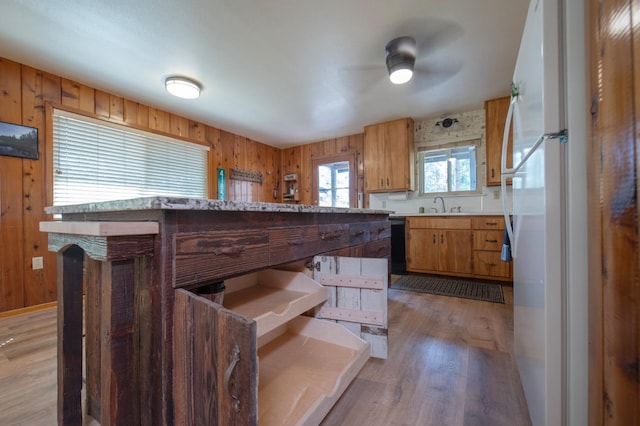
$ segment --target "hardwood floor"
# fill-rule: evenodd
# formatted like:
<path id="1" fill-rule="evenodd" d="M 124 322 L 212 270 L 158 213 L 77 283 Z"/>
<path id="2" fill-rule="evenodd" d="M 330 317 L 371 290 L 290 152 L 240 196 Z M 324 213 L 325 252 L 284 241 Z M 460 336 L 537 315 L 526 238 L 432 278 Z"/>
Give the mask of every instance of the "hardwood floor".
<path id="1" fill-rule="evenodd" d="M 506 305 L 389 289 L 389 360 L 370 359 L 322 424 L 327 425 L 432 425 L 445 426 L 468 425 L 531 425 L 512 353 L 513 320 L 512 315 L 513 294 L 511 287 L 505 287 Z M 49 308 L 16 316 L 0 318 L 0 425 L 50 425 L 56 423 L 56 310 Z"/>
<path id="2" fill-rule="evenodd" d="M 389 289 L 389 360 L 370 359 L 324 421 L 322 425 L 444 425 L 449 426 L 470 425 L 531 425 L 513 354 L 513 291 L 511 287 L 504 287 L 506 304 L 499 304 Z"/>

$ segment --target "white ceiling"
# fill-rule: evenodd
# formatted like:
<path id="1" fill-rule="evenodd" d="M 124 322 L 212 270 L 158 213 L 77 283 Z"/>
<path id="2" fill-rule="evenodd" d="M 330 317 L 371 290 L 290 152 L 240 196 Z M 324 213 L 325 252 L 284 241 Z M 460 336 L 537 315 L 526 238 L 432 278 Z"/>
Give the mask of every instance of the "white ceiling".
<path id="1" fill-rule="evenodd" d="M 362 132 L 365 125 L 407 116 L 418 119 L 481 108 L 484 100 L 507 95 L 529 0 L 134 0 L 3 0 L 0 9 L 0 56 L 5 57 L 145 104 L 160 108 L 279 148 Z M 417 75 L 406 85 L 396 86 L 388 82 L 384 47 L 389 40 L 401 35 L 410 35 L 418 41 Z M 190 77 L 203 84 L 202 96 L 196 100 L 183 100 L 170 96 L 163 87 L 165 77 L 177 74 Z"/>

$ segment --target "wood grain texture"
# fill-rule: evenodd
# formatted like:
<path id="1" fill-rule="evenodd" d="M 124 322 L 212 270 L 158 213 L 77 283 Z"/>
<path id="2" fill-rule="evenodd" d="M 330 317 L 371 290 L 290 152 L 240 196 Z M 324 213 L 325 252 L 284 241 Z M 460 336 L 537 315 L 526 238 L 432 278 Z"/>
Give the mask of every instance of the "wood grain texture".
<path id="1" fill-rule="evenodd" d="M 46 250 L 46 235 L 38 231 L 38 222 L 52 219 L 44 214 L 44 207 L 52 204 L 52 183 L 53 177 L 50 111 L 55 106 L 144 130 L 181 137 L 191 142 L 205 144 L 211 147 L 209 166 L 209 197 L 217 197 L 215 174 L 217 167 L 230 168 L 234 163 L 234 155 L 242 169 L 254 168 L 265 176 L 265 182 L 240 188 L 237 193 L 241 200 L 274 202 L 273 191 L 280 179 L 280 150 L 227 132 L 230 137 L 221 141 L 219 129 L 109 93 L 95 89 L 80 82 L 72 80 L 8 60 L 0 58 L 0 120 L 38 128 L 39 160 L 32 160 L 0 156 L 0 242 L 3 247 L 11 246 L 12 250 L 4 252 L 0 260 L 0 312 L 22 307 L 35 305 L 55 300 L 56 254 Z M 32 270 L 31 258 L 44 257 L 44 270 Z M 235 193 L 226 192 L 229 199 L 234 199 Z"/>
<path id="2" fill-rule="evenodd" d="M 390 356 L 388 360 L 370 359 L 324 421 L 323 425 L 351 424 L 356 425 L 438 425 L 457 426 L 478 424 L 526 426 L 530 424 L 512 354 L 512 311 L 513 293 L 511 287 L 505 286 L 505 305 L 395 290 L 389 290 L 389 324 Z M 14 338 L 0 349 L 0 411 L 8 424 L 50 425 L 56 411 L 56 337 L 56 308 L 0 319 L 0 343 Z"/>
<path id="3" fill-rule="evenodd" d="M 504 305 L 389 289 L 389 356 L 387 360 L 370 359 L 351 385 L 321 424 L 326 426 L 339 424 L 402 425 L 436 425 L 459 426 L 465 425 L 524 426 L 531 425 L 513 354 L 512 287 L 504 287 L 506 301 Z"/>
<path id="4" fill-rule="evenodd" d="M 599 220 L 600 226 L 599 233 L 591 236 L 591 243 L 601 247 L 602 261 L 598 269 L 594 268 L 590 283 L 590 316 L 590 365 L 593 369 L 590 384 L 590 421 L 594 424 L 640 424 L 640 274 L 638 226 L 638 149 L 640 145 L 638 102 L 640 90 L 638 83 L 638 34 L 640 19 L 635 15 L 640 9 L 637 1 L 623 0 L 604 0 L 591 3 L 592 83 L 592 165 L 596 172 L 595 185 L 598 203 L 591 203 L 591 217 Z"/>

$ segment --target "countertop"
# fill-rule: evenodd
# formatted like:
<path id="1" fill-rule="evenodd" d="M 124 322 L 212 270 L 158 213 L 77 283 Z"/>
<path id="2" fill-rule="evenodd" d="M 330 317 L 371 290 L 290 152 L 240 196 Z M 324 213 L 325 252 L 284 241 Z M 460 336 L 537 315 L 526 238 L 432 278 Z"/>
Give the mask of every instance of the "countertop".
<path id="1" fill-rule="evenodd" d="M 190 198 L 154 197 L 139 198 L 62 206 L 50 206 L 45 208 L 46 214 L 84 213 L 118 211 L 151 210 L 190 210 L 264 212 L 302 213 L 347 213 L 370 214 L 390 214 L 394 211 L 369 209 L 322 207 L 309 205 L 254 202 L 243 202 Z"/>
<path id="2" fill-rule="evenodd" d="M 439 213 L 431 212 L 426 213 L 409 213 L 401 214 L 399 213 L 391 214 L 390 217 L 411 217 L 434 216 L 504 216 L 503 212 L 461 212 L 459 213 L 455 212 Z"/>

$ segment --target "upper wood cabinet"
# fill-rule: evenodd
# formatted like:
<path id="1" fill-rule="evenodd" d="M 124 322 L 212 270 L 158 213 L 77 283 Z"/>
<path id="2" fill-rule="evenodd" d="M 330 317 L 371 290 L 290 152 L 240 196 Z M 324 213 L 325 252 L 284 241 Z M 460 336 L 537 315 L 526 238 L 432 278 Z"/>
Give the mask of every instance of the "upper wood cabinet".
<path id="1" fill-rule="evenodd" d="M 486 182 L 487 186 L 499 186 L 501 183 L 501 152 L 506 119 L 509 107 L 510 98 L 509 96 L 485 101 L 485 109 L 486 147 Z M 507 166 L 512 167 L 512 150 L 513 144 L 511 131 L 509 138 L 507 157 Z M 512 183 L 509 179 L 508 184 Z"/>
<path id="2" fill-rule="evenodd" d="M 365 192 L 380 192 L 413 190 L 414 170 L 414 124 L 412 118 L 405 118 L 388 122 L 366 126 L 364 141 L 364 162 Z"/>

